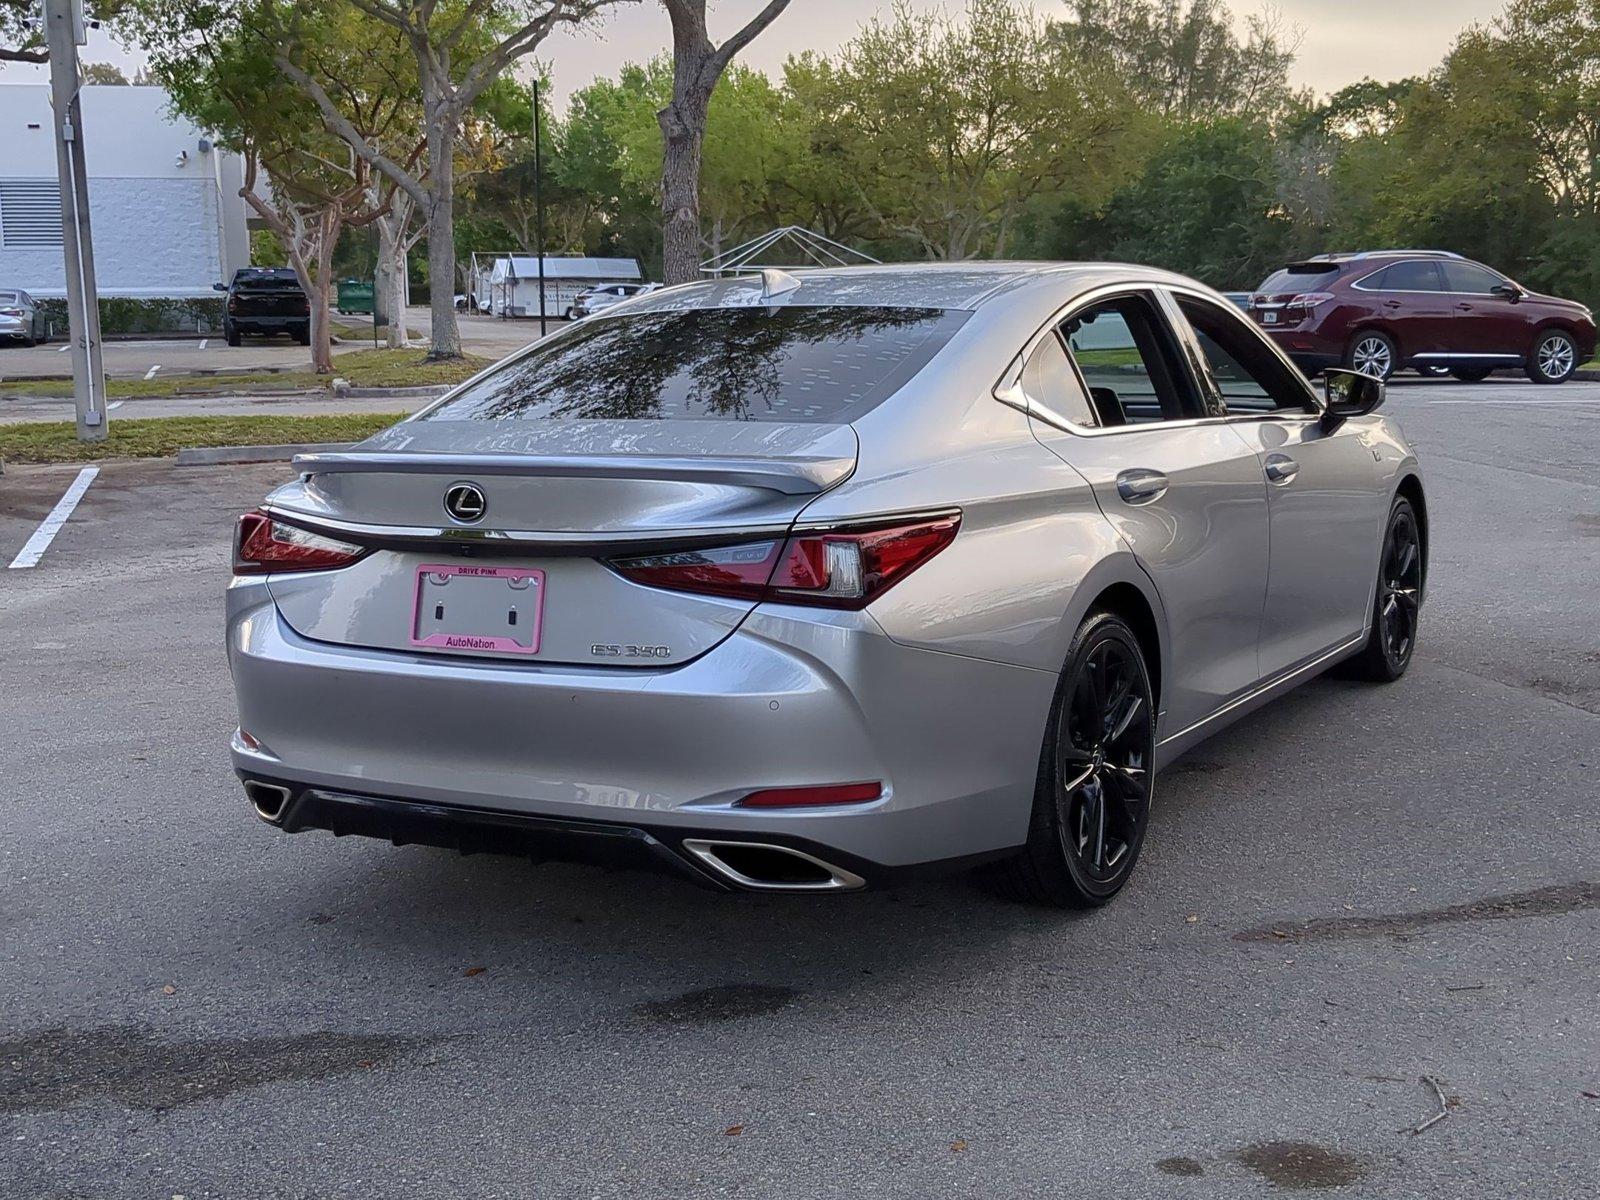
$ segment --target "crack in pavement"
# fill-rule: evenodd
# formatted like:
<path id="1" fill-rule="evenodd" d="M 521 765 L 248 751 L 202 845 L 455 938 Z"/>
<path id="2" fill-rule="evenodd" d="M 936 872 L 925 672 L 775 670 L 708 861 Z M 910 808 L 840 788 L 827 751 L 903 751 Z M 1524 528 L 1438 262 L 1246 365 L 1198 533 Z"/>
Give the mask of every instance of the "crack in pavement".
<path id="1" fill-rule="evenodd" d="M 1453 906 L 1409 913 L 1307 919 L 1298 923 L 1281 923 L 1235 932 L 1233 940 L 1243 942 L 1297 942 L 1331 941 L 1402 935 L 1436 925 L 1521 919 L 1600 909 L 1600 883 L 1581 882 L 1489 897 Z"/>

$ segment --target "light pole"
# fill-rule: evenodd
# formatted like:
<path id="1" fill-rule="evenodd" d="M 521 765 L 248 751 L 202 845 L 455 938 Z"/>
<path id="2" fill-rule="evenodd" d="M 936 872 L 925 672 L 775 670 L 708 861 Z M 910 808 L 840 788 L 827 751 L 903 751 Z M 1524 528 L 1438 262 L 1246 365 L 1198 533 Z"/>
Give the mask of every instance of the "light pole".
<path id="1" fill-rule="evenodd" d="M 53 130 L 57 156 L 64 257 L 78 440 L 103 441 L 108 433 L 98 302 L 94 263 L 80 100 L 78 47 L 85 39 L 81 0 L 44 0 L 52 94 Z"/>
<path id="2" fill-rule="evenodd" d="M 539 79 L 536 75 L 532 83 L 533 107 L 534 163 L 535 170 L 534 183 L 536 210 L 536 235 L 538 258 L 538 288 L 540 333 L 542 339 L 546 334 L 545 242 L 544 209 L 542 191 L 542 171 L 540 89 Z"/>

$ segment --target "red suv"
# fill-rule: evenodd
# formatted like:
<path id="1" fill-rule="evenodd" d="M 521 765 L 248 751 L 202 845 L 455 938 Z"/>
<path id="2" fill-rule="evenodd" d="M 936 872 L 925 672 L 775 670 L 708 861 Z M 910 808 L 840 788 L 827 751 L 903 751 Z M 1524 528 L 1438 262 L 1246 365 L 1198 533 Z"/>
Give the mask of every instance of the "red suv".
<path id="1" fill-rule="evenodd" d="M 1345 366 L 1385 379 L 1407 365 L 1427 375 L 1448 372 L 1459 379 L 1476 382 L 1500 367 L 1522 367 L 1533 382 L 1562 383 L 1596 351 L 1596 326 L 1590 310 L 1578 303 L 1529 292 L 1499 273 L 1450 252 L 1396 250 L 1324 255 L 1288 265 L 1267 278 L 1251 297 L 1248 313 L 1309 375 L 1331 366 Z"/>

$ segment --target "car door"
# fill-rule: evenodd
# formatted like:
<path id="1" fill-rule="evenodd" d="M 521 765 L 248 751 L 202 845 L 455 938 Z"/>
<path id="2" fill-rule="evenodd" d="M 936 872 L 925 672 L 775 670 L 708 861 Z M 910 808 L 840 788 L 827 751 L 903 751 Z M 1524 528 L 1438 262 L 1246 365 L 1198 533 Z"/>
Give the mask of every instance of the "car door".
<path id="1" fill-rule="evenodd" d="M 1448 346 L 1452 365 L 1465 367 L 1490 365 L 1518 358 L 1526 352 L 1530 331 L 1524 309 L 1509 295 L 1497 294 L 1493 289 L 1507 286 L 1509 281 L 1489 269 L 1468 261 L 1448 260 L 1440 264 L 1453 312 Z"/>
<path id="2" fill-rule="evenodd" d="M 1156 587 L 1165 608 L 1169 662 L 1162 683 L 1162 729 L 1177 733 L 1202 720 L 1256 684 L 1258 627 L 1268 571 L 1267 492 L 1254 451 L 1219 413 L 1208 412 L 1156 292 L 1136 289 L 1087 298 L 1033 346 L 1020 383 L 1028 391 L 1035 437 L 1088 480 L 1099 505 Z"/>
<path id="3" fill-rule="evenodd" d="M 1443 277 L 1436 262 L 1429 259 L 1413 259 L 1393 263 L 1356 283 L 1353 290 L 1368 295 L 1371 313 L 1377 326 L 1397 338 L 1401 363 L 1418 355 L 1442 358 L 1449 350 L 1453 313 L 1450 298 L 1445 294 Z"/>
<path id="4" fill-rule="evenodd" d="M 1231 426 L 1253 447 L 1266 488 L 1270 530 L 1268 582 L 1260 625 L 1260 666 L 1264 677 L 1275 677 L 1312 662 L 1363 634 L 1375 584 L 1381 535 L 1389 501 L 1360 422 L 1345 422 L 1330 430 L 1320 420 L 1320 407 L 1307 382 L 1246 319 L 1200 293 L 1174 292 L 1173 298 L 1197 347 L 1212 398 L 1226 408 Z"/>

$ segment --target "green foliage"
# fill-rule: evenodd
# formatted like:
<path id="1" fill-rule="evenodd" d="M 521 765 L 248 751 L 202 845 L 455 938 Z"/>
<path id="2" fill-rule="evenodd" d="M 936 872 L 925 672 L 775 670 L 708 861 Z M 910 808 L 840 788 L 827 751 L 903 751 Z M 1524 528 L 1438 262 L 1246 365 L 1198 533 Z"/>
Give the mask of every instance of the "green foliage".
<path id="1" fill-rule="evenodd" d="M 399 421 L 405 413 L 297 416 L 221 416 L 126 419 L 113 418 L 104 442 L 79 442 L 73 422 L 35 422 L 0 426 L 0 459 L 13 462 L 47 463 L 142 457 L 171 457 L 183 448 L 249 445 L 288 445 L 306 443 L 347 443 L 361 440 Z"/>
<path id="2" fill-rule="evenodd" d="M 99 298 L 101 330 L 104 336 L 132 334 L 219 331 L 222 327 L 224 298 L 220 295 L 198 298 L 140 298 L 105 296 Z M 58 336 L 64 334 L 68 327 L 67 303 L 61 299 L 41 299 L 36 302 Z"/>

